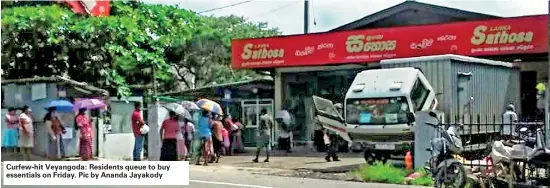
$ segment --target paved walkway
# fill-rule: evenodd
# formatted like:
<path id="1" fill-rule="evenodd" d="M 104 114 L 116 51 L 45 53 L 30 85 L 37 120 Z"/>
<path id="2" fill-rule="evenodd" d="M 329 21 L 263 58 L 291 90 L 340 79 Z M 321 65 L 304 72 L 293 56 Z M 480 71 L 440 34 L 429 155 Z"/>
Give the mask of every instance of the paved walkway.
<path id="1" fill-rule="evenodd" d="M 265 168 L 274 169 L 297 170 L 309 170 L 319 172 L 326 172 L 335 173 L 346 172 L 354 168 L 358 168 L 365 163 L 363 158 L 351 157 L 341 158 L 341 161 L 337 162 L 326 162 L 323 157 L 298 157 L 290 156 L 286 157 L 280 156 L 270 157 L 270 162 L 266 163 L 262 161 L 266 158 L 264 157 L 260 156 L 260 163 L 255 163 L 251 160 L 255 157 L 248 155 L 250 156 L 225 156 L 221 158 L 219 164 L 212 164 L 210 165 L 223 166 L 228 166 L 248 168 Z"/>
<path id="2" fill-rule="evenodd" d="M 314 152 L 295 152 L 288 154 L 282 151 L 273 151 L 273 155 L 268 163 L 264 163 L 265 155 L 261 155 L 259 164 L 251 161 L 254 157 L 252 151 L 247 151 L 247 153 L 243 153 L 232 156 L 222 156 L 219 163 L 209 164 L 212 166 L 227 166 L 243 168 L 254 168 L 290 170 L 309 170 L 317 172 L 322 172 L 337 173 L 346 172 L 359 167 L 365 163 L 360 154 L 352 153 L 339 153 L 341 161 L 337 162 L 326 162 L 324 159 L 324 153 Z M 2 161 L 18 161 L 22 159 L 18 156 L 8 155 L 6 153 L 2 153 Z M 38 156 L 32 156 L 32 161 L 44 161 L 48 160 L 47 158 Z M 67 160 L 79 160 L 79 158 L 68 158 Z M 99 160 L 110 160 L 108 159 L 96 159 Z M 193 160 L 190 164 L 194 164 Z"/>

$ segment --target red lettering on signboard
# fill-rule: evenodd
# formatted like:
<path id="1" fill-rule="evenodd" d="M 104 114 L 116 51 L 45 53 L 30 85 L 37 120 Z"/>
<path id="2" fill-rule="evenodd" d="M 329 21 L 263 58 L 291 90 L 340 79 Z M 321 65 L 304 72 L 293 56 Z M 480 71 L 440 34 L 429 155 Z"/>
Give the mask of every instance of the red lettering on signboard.
<path id="1" fill-rule="evenodd" d="M 483 56 L 517 54 L 535 54 L 548 52 L 548 15 L 538 15 L 513 18 L 507 18 L 492 20 L 463 22 L 435 25 L 428 25 L 360 30 L 299 35 L 251 39 L 240 39 L 232 41 L 232 67 L 236 69 L 251 68 L 265 68 L 333 65 L 355 63 L 363 63 L 376 62 L 384 59 L 399 58 L 446 54 L 455 54 L 469 56 Z"/>

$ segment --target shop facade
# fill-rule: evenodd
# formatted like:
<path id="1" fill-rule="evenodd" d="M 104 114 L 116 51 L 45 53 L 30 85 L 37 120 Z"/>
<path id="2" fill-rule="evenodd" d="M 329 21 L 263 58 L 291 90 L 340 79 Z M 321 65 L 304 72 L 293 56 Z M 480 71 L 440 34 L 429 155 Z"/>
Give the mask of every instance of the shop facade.
<path id="1" fill-rule="evenodd" d="M 234 118 L 239 118 L 241 122 L 246 128 L 243 133 L 245 146 L 252 147 L 256 145 L 256 134 L 261 110 L 266 109 L 270 114 L 274 114 L 274 101 L 273 96 L 274 92 L 273 81 L 272 79 L 256 79 L 258 80 L 253 80 L 206 86 L 188 90 L 164 93 L 162 95 L 183 100 L 194 101 L 198 98 L 208 98 L 221 104 L 225 114 L 229 114 Z M 274 132 L 272 135 L 272 143 L 276 143 L 276 140 L 278 127 L 275 127 Z"/>
<path id="2" fill-rule="evenodd" d="M 536 83 L 547 78 L 548 72 L 548 20 L 547 15 L 541 15 L 512 18 L 501 18 L 415 2 L 406 2 L 345 25 L 329 32 L 312 34 L 253 39 L 241 39 L 232 41 L 232 67 L 236 69 L 249 69 L 272 70 L 275 85 L 274 94 L 275 111 L 287 110 L 294 115 L 296 127 L 295 138 L 305 141 L 311 141 L 316 126 L 314 122 L 314 111 L 311 96 L 316 95 L 337 102 L 341 102 L 356 73 L 368 69 L 380 68 L 378 64 L 379 60 L 445 54 L 453 54 L 513 62 L 521 71 L 520 81 L 522 89 L 522 105 L 526 109 L 536 108 L 536 99 L 533 93 Z"/>

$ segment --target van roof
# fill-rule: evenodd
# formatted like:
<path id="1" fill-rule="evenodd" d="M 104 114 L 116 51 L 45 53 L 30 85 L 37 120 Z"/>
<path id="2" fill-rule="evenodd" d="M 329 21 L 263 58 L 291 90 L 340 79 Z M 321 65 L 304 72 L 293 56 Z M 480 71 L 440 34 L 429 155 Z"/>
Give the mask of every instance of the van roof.
<path id="1" fill-rule="evenodd" d="M 501 66 L 511 68 L 513 67 L 513 64 L 511 63 L 501 61 L 497 61 L 479 58 L 470 57 L 466 56 L 450 54 L 447 54 L 443 55 L 423 56 L 419 57 L 403 58 L 389 59 L 380 61 L 380 64 L 396 64 L 405 63 L 424 62 L 428 61 L 447 60 L 455 60 L 465 62 L 477 63 L 489 65 L 494 66 Z"/>
<path id="2" fill-rule="evenodd" d="M 406 96 L 415 83 L 419 70 L 415 68 L 409 67 L 401 67 L 403 68 L 380 69 L 366 70 L 358 73 L 348 91 L 345 98 L 362 98 L 381 97 L 385 97 Z M 364 84 L 363 90 L 359 92 L 354 92 L 352 88 L 360 84 Z M 394 91 L 389 90 L 398 82 L 401 84 L 400 90 Z"/>

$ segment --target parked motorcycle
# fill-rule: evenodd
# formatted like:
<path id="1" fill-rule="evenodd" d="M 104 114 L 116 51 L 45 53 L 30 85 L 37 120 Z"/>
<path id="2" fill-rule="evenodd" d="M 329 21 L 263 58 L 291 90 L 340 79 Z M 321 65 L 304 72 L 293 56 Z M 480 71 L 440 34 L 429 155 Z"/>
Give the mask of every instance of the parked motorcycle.
<path id="1" fill-rule="evenodd" d="M 427 122 L 426 124 L 436 128 L 435 134 L 431 141 L 431 148 L 428 149 L 432 155 L 426 166 L 426 170 L 432 175 L 436 188 L 446 187 L 461 188 L 465 187 L 466 181 L 466 173 L 463 164 L 453 156 L 461 153 L 463 149 L 462 141 L 457 131 L 457 127 L 451 125 L 446 131 L 444 126 L 439 119 L 434 112 L 430 112 L 429 115 L 434 118 L 438 119 L 438 123 L 436 124 Z"/>
<path id="2" fill-rule="evenodd" d="M 500 141 L 495 141 L 493 144 L 490 159 L 494 164 L 493 173 L 493 181 L 489 181 L 489 187 L 502 187 L 503 184 L 507 184 L 508 187 L 529 186 L 550 186 L 550 150 L 545 147 L 543 134 L 541 128 L 536 128 L 534 133 L 527 126 L 519 127 L 519 133 L 518 140 Z M 541 169 L 544 169 L 545 173 L 543 177 L 539 177 Z"/>

